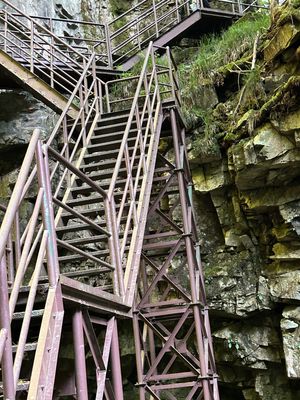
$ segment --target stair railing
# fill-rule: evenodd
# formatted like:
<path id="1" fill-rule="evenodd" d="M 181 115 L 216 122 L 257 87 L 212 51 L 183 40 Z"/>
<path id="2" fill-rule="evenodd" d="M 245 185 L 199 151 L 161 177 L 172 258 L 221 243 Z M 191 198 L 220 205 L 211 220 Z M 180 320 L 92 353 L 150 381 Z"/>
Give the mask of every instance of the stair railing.
<path id="1" fill-rule="evenodd" d="M 52 17 L 30 15 L 31 18 L 44 26 L 62 42 L 57 43 L 56 46 L 66 52 L 72 57 L 78 58 L 78 55 L 74 51 L 74 50 L 87 58 L 91 56 L 94 46 L 97 45 L 97 57 L 103 60 L 107 59 L 108 50 L 107 49 L 108 44 L 106 38 L 105 24 L 97 23 L 93 21 L 84 21 L 71 19 Z M 23 14 L 13 13 L 13 16 L 18 18 L 22 21 L 25 18 Z M 51 39 L 49 34 L 43 33 L 43 35 L 50 43 Z M 70 32 L 68 32 L 70 24 L 72 27 L 72 31 L 76 31 L 75 35 Z M 66 48 L 66 44 L 72 48 L 72 52 L 69 48 Z"/>
<path id="2" fill-rule="evenodd" d="M 22 64 L 32 72 L 39 76 L 53 88 L 65 93 L 71 95 L 90 57 L 78 51 L 51 31 L 41 24 L 35 19 L 23 13 L 6 0 L 0 0 L 7 7 L 0 10 L 0 21 L 1 25 L 0 36 L 0 41 L 2 49 L 13 58 Z M 103 40 L 100 40 L 100 44 L 103 44 Z"/>
<path id="3" fill-rule="evenodd" d="M 148 1 L 142 1 L 120 16 L 114 19 L 108 26 L 110 32 L 111 50 L 115 66 L 123 60 L 135 54 L 143 48 L 152 40 L 159 37 L 163 32 L 180 22 L 185 16 L 189 15 L 190 10 L 188 6 L 191 0 L 177 0 L 175 1 L 165 0 L 153 1 L 150 7 Z M 117 28 L 119 23 L 126 18 L 130 21 L 124 24 L 121 28 Z M 144 11 L 140 12 L 142 7 L 147 7 Z"/>
<path id="4" fill-rule="evenodd" d="M 194 12 L 203 10 L 222 11 L 227 11 L 240 16 L 252 8 L 268 8 L 265 4 L 260 4 L 260 0 L 254 0 L 251 5 L 246 3 L 241 0 L 217 0 L 208 8 L 206 3 L 201 0 L 142 0 L 131 8 L 111 21 L 108 25 L 108 29 L 111 46 L 111 56 L 114 65 L 118 65 L 138 52 L 145 47 L 149 42 L 154 40 L 189 16 Z"/>
<path id="5" fill-rule="evenodd" d="M 4 348 L 0 349 L 2 356 L 3 379 L 4 395 L 8 398 L 15 398 L 16 389 L 18 384 L 28 334 L 36 297 L 38 296 L 38 287 L 41 273 L 45 274 L 50 287 L 56 287 L 58 282 L 59 270 L 57 258 L 57 249 L 51 193 L 43 159 L 39 130 L 35 130 L 32 137 L 22 164 L 17 180 L 4 216 L 0 230 L 0 248 L 1 270 L 0 274 L 1 298 L 1 329 L 5 329 L 7 333 L 5 342 L 1 341 Z M 28 192 L 23 190 L 30 187 L 27 183 L 34 164 L 36 166 L 37 176 L 34 182 L 38 187 L 38 192 L 33 207 L 29 224 L 25 224 L 22 214 L 25 204 L 29 207 L 27 198 Z M 21 317 L 22 321 L 19 337 L 15 337 L 15 332 L 11 333 L 10 326 L 13 319 L 17 302 L 21 292 L 21 287 L 25 285 L 30 287 L 25 309 Z M 16 217 L 21 228 L 21 234 L 19 239 L 18 248 L 20 253 L 18 257 L 12 246 L 10 237 Z M 7 266 L 8 252 L 13 266 L 9 266 L 9 270 L 13 269 L 14 277 L 13 282 L 7 283 Z M 12 363 L 12 337 L 16 344 L 14 361 Z M 39 231 L 40 222 L 41 218 L 43 223 Z"/>
<path id="6" fill-rule="evenodd" d="M 172 57 L 168 48 L 162 49 L 168 53 L 166 65 L 160 65 L 157 60 L 156 47 L 150 41 L 141 72 L 140 76 L 122 78 L 105 83 L 106 103 L 107 111 L 111 112 L 119 109 L 123 110 L 130 107 L 130 111 L 108 193 L 109 200 L 113 202 L 116 191 L 116 181 L 120 179 L 125 164 L 126 173 L 127 177 L 116 217 L 118 230 L 123 229 L 122 240 L 120 237 L 120 254 L 125 269 L 124 286 L 125 296 L 126 290 L 132 292 L 138 268 L 134 263 L 135 259 L 135 252 L 138 241 L 142 240 L 143 225 L 145 221 L 146 205 L 150 195 L 150 187 L 154 171 L 155 159 L 162 121 L 162 102 L 168 100 L 179 102 L 180 100 L 177 92 L 178 84 Z M 137 129 L 137 135 L 132 139 L 129 134 Z M 129 253 L 126 261 L 125 251 L 129 245 Z"/>

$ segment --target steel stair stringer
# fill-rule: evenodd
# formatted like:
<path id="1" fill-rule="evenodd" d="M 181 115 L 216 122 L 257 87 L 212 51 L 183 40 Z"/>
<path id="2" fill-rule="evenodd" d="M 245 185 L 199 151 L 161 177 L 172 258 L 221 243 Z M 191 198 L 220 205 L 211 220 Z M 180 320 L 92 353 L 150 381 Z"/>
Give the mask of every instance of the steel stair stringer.
<path id="1" fill-rule="evenodd" d="M 53 391 L 56 374 L 56 368 L 60 344 L 61 333 L 63 324 L 64 311 L 62 294 L 60 284 L 58 284 L 54 287 L 49 289 L 45 306 L 44 314 L 41 323 L 39 338 L 33 365 L 33 372 L 28 391 L 28 400 L 34 400 L 38 399 L 43 400 L 51 400 L 53 397 Z"/>

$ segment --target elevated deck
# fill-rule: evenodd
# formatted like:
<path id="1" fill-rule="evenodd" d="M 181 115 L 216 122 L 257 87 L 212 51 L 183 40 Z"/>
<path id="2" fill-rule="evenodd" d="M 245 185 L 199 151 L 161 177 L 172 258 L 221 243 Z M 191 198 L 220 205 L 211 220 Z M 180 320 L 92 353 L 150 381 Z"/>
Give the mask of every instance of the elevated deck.
<path id="1" fill-rule="evenodd" d="M 172 27 L 153 40 L 154 46 L 161 47 L 176 45 L 182 38 L 196 38 L 198 39 L 203 35 L 211 33 L 217 33 L 227 28 L 238 18 L 242 15 L 239 13 L 209 8 L 202 8 L 201 10 L 197 10 L 182 20 L 176 25 Z M 136 54 L 122 63 L 122 70 L 126 71 L 133 67 L 134 64 L 140 60 L 140 54 Z"/>

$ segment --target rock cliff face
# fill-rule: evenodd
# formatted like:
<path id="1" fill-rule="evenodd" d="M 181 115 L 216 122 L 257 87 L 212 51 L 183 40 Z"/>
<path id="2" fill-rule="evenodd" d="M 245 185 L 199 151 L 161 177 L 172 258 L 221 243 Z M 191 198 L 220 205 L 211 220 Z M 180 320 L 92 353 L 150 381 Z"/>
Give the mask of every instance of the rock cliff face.
<path id="1" fill-rule="evenodd" d="M 195 191 L 195 207 L 199 224 L 202 247 L 202 255 L 215 342 L 215 348 L 223 400 L 295 400 L 300 398 L 300 162 L 300 104 L 299 100 L 300 10 L 295 5 L 279 9 L 271 27 L 259 41 L 257 51 L 238 55 L 233 64 L 226 65 L 214 74 L 217 79 L 199 84 L 195 101 L 202 111 L 211 110 L 213 119 L 193 118 L 198 126 L 190 145 Z M 10 196 L 17 172 L 33 128 L 39 126 L 46 136 L 50 133 L 57 117 L 48 108 L 22 91 L 1 91 L 0 96 L 0 202 L 6 202 Z M 133 2 L 109 0 L 61 0 L 57 1 L 35 0 L 26 1 L 16 0 L 12 2 L 29 14 L 85 19 L 101 22 L 105 16 L 110 17 L 123 11 Z M 133 400 L 134 366 L 134 350 L 128 327 L 120 326 L 124 381 L 128 388 L 128 399 Z M 254 52 L 256 56 L 255 71 L 259 73 L 254 80 L 241 84 L 241 71 L 249 70 Z M 30 204 L 24 212 L 24 219 L 30 214 Z M 58 32 L 63 33 L 63 25 L 57 25 Z M 188 64 L 188 51 L 183 50 Z M 204 133 L 205 129 L 212 133 L 208 136 Z"/>
<path id="2" fill-rule="evenodd" d="M 300 148 L 299 141 L 300 123 L 299 80 L 300 10 L 296 7 L 286 5 L 278 10 L 272 26 L 259 40 L 255 67 L 259 73 L 259 78 L 250 90 L 256 99 L 255 106 L 244 105 L 247 82 L 239 87 L 232 83 L 237 82 L 238 68 L 225 66 L 226 77 L 215 83 L 205 83 L 202 93 L 210 93 L 205 99 L 212 99 L 204 107 L 202 100 L 198 105 L 202 111 L 212 110 L 213 124 L 218 127 L 209 135 L 205 134 L 212 126 L 203 117 L 191 144 L 191 158 L 196 196 L 195 202 L 199 220 L 200 234 L 202 238 L 203 259 L 208 296 L 214 328 L 215 346 L 221 380 L 229 399 L 264 400 L 293 400 L 300 397 L 300 239 Z M 243 65 L 241 71 L 250 70 L 252 50 L 247 64 L 243 58 L 235 60 L 236 65 Z M 260 84 L 260 93 L 254 90 Z M 201 85 L 198 89 L 201 97 Z"/>

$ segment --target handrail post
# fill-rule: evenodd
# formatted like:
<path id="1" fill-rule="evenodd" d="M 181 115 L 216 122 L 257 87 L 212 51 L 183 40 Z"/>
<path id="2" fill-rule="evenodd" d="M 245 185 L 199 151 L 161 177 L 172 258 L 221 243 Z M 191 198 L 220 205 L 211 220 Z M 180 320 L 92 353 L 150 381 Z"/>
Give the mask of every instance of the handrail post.
<path id="1" fill-rule="evenodd" d="M 124 282 L 122 266 L 122 261 L 120 255 L 120 247 L 119 238 L 116 219 L 116 212 L 114 198 L 113 196 L 110 198 L 105 198 L 104 201 L 105 212 L 107 223 L 107 228 L 111 236 L 108 240 L 109 244 L 110 253 L 112 258 L 112 262 L 115 268 L 114 275 L 114 293 L 122 297 L 123 297 L 125 292 L 124 286 Z"/>
<path id="2" fill-rule="evenodd" d="M 44 229 L 48 231 L 49 233 L 47 244 L 47 260 L 49 283 L 50 287 L 55 287 L 57 283 L 59 274 L 58 253 L 57 249 L 55 225 L 54 218 L 53 203 L 52 199 L 50 178 L 48 156 L 47 147 L 42 145 L 41 141 L 39 140 L 36 147 L 36 155 L 38 179 L 40 187 L 44 188 L 42 207 L 43 223 Z"/>
<path id="3" fill-rule="evenodd" d="M 141 50 L 141 46 L 140 33 L 140 21 L 138 17 L 137 20 L 136 24 L 137 28 L 137 36 L 138 46 L 139 50 Z"/>
<path id="4" fill-rule="evenodd" d="M 83 88 L 81 85 L 79 91 L 80 107 L 80 111 L 81 129 L 83 130 L 82 143 L 84 147 L 86 144 L 86 128 L 85 123 L 86 125 L 85 116 L 85 110 L 83 106 L 84 102 Z"/>
<path id="5" fill-rule="evenodd" d="M 189 16 L 191 12 L 190 1 L 187 1 L 186 4 L 186 12 L 187 16 Z"/>
<path id="6" fill-rule="evenodd" d="M 11 286 L 13 284 L 14 278 L 15 269 L 14 260 L 14 248 L 12 239 L 12 235 L 11 232 L 8 239 L 7 256 L 7 260 L 8 266 L 7 270 L 8 274 L 8 284 Z"/>
<path id="7" fill-rule="evenodd" d="M 169 76 L 171 87 L 172 92 L 173 100 L 176 100 L 176 96 L 175 87 L 174 79 L 172 69 L 172 62 L 170 53 L 170 49 L 169 46 L 166 47 L 167 51 L 167 57 L 169 69 Z"/>
<path id="8" fill-rule="evenodd" d="M 33 72 L 34 72 L 34 60 L 33 62 L 34 56 L 34 24 L 32 19 L 30 26 L 31 33 L 30 34 L 30 71 Z"/>
<path id="9" fill-rule="evenodd" d="M 65 151 L 64 155 L 68 162 L 69 160 L 70 162 L 69 138 L 68 140 L 68 131 L 67 116 L 65 116 L 62 122 L 63 138 L 63 142 L 65 147 Z M 69 169 L 67 172 L 67 185 L 69 189 L 71 185 L 71 175 Z"/>
<path id="10" fill-rule="evenodd" d="M 243 14 L 243 8 L 242 10 L 241 0 L 237 0 L 238 8 L 238 10 L 239 14 Z"/>
<path id="11" fill-rule="evenodd" d="M 99 108 L 100 114 L 103 114 L 103 95 L 102 84 L 101 80 L 97 80 L 98 86 L 99 105 Z"/>
<path id="12" fill-rule="evenodd" d="M 111 38 L 110 31 L 108 23 L 105 23 L 105 36 L 107 48 L 108 66 L 111 68 L 113 68 L 113 64 L 112 49 L 112 43 Z"/>
<path id="13" fill-rule="evenodd" d="M 17 210 L 15 214 L 14 225 L 14 245 L 15 251 L 14 249 L 15 256 L 15 260 L 16 270 L 17 270 L 21 256 L 21 239 L 20 228 L 19 211 Z"/>
<path id="14" fill-rule="evenodd" d="M 180 9 L 179 1 L 177 0 L 176 1 L 175 3 L 176 9 L 177 22 L 179 23 L 181 19 L 180 16 L 179 7 Z"/>
<path id="15" fill-rule="evenodd" d="M 1 363 L 3 386 L 3 393 L 5 399 L 14 399 L 15 397 L 14 379 L 13 368 L 12 346 L 11 335 L 11 328 L 10 323 L 9 304 L 8 287 L 7 276 L 6 263 L 5 256 L 3 256 L 0 262 L 0 305 L 1 303 L 0 312 L 0 330 L 5 328 L 6 332 L 6 341 L 2 357 Z"/>
<path id="16" fill-rule="evenodd" d="M 93 58 L 92 69 L 92 73 L 93 79 L 94 85 L 93 83 L 94 91 L 94 97 L 96 100 L 95 105 L 96 109 L 96 113 L 99 114 L 100 109 L 99 94 L 99 89 L 97 80 L 96 67 L 96 58 L 95 54 Z"/>
<path id="17" fill-rule="evenodd" d="M 50 38 L 50 84 L 53 89 L 54 87 L 54 80 L 53 57 L 53 52 L 55 51 L 54 44 L 54 39 L 52 35 Z M 53 23 L 52 18 L 49 19 L 50 30 L 53 34 Z"/>
<path id="18" fill-rule="evenodd" d="M 8 53 L 7 52 L 7 42 L 8 26 L 8 16 L 7 12 L 4 12 L 5 15 L 4 20 L 4 52 Z"/>
<path id="19" fill-rule="evenodd" d="M 152 0 L 153 10 L 155 24 L 156 34 L 156 38 L 160 37 L 159 36 L 159 31 L 157 18 L 156 5 L 156 1 L 154 0 Z"/>
<path id="20" fill-rule="evenodd" d="M 108 83 L 105 83 L 105 88 L 106 98 L 106 102 L 107 108 L 106 112 L 109 113 L 111 112 L 110 102 L 109 100 L 109 96 Z"/>

